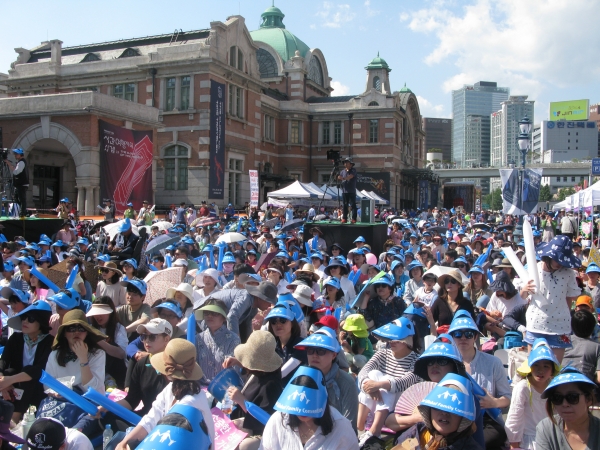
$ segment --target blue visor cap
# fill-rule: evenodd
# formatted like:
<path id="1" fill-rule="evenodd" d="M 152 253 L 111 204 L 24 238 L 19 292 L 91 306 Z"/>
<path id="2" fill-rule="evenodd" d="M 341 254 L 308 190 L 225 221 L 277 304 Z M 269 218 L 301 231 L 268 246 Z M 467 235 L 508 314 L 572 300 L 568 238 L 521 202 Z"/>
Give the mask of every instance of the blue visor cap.
<path id="1" fill-rule="evenodd" d="M 283 251 L 279 251 L 275 256 L 275 258 L 289 259 L 289 256 L 287 252 Z M 311 257 L 314 257 L 312 254 Z"/>
<path id="2" fill-rule="evenodd" d="M 128 259 L 123 261 L 122 260 L 121 265 L 130 264 L 133 268 L 137 270 L 138 266 L 137 261 L 134 259 Z"/>
<path id="3" fill-rule="evenodd" d="M 414 366 L 414 373 L 425 380 L 429 379 L 427 368 L 428 360 L 431 358 L 447 358 L 454 361 L 459 365 L 463 365 L 462 356 L 452 337 L 447 334 L 440 334 L 435 340 L 419 357 Z"/>
<path id="4" fill-rule="evenodd" d="M 300 305 L 296 299 L 294 298 L 292 294 L 288 292 L 289 293 L 282 294 L 278 296 L 278 302 L 286 302 L 294 314 L 296 320 L 300 323 L 304 318 L 304 314 Z"/>
<path id="5" fill-rule="evenodd" d="M 78 244 L 85 245 L 89 245 L 89 240 L 87 238 L 83 237 L 83 238 L 78 239 L 76 243 Z"/>
<path id="6" fill-rule="evenodd" d="M 223 257 L 222 262 L 223 263 L 235 263 L 235 258 L 232 252 L 226 252 Z"/>
<path id="7" fill-rule="evenodd" d="M 267 315 L 264 320 L 265 322 L 272 318 L 283 318 L 291 321 L 295 320 L 295 315 L 290 306 L 287 302 L 283 301 L 278 301 L 276 304 Z"/>
<path id="8" fill-rule="evenodd" d="M 553 388 L 563 384 L 572 383 L 587 383 L 593 386 L 596 386 L 594 382 L 592 381 L 585 375 L 575 368 L 571 366 L 567 366 L 562 368 L 558 375 L 552 379 L 547 387 L 542 394 L 541 397 L 543 399 L 547 398 Z"/>
<path id="9" fill-rule="evenodd" d="M 102 254 L 97 257 L 98 262 L 99 261 L 108 262 L 110 261 L 110 255 L 106 254 Z"/>
<path id="10" fill-rule="evenodd" d="M 26 257 L 21 257 L 17 258 L 17 260 L 22 262 L 29 266 L 29 267 L 33 267 L 33 266 L 35 263 L 35 261 L 33 257 L 28 256 Z"/>
<path id="11" fill-rule="evenodd" d="M 366 243 L 366 241 L 364 237 L 362 236 L 360 236 L 356 238 L 353 242 L 354 243 L 360 243 L 358 242 Z"/>
<path id="12" fill-rule="evenodd" d="M 327 403 L 327 392 L 321 371 L 310 367 L 300 366 L 295 373 L 294 377 L 288 384 L 275 404 L 274 409 L 284 413 L 315 418 L 319 418 L 323 416 Z M 299 386 L 301 378 L 304 382 L 305 386 Z"/>
<path id="13" fill-rule="evenodd" d="M 15 267 L 13 262 L 9 261 L 4 261 L 4 271 L 14 271 Z"/>
<path id="14" fill-rule="evenodd" d="M 451 373 L 446 375 L 430 393 L 423 399 L 418 407 L 419 411 L 423 417 L 426 424 L 431 427 L 431 413 L 430 408 L 434 408 L 443 411 L 459 416 L 464 419 L 460 424 L 457 431 L 460 432 L 467 428 L 475 420 L 475 403 L 470 380 L 459 375 Z"/>
<path id="15" fill-rule="evenodd" d="M 386 285 L 392 287 L 393 287 L 394 283 L 394 281 L 390 275 L 388 274 L 387 274 L 371 283 L 375 287 L 378 285 Z"/>
<path id="16" fill-rule="evenodd" d="M 341 289 L 341 285 L 339 280 L 337 278 L 333 277 L 328 277 L 325 281 L 323 287 L 327 286 L 331 286 L 339 290 Z"/>
<path id="17" fill-rule="evenodd" d="M 120 282 L 121 285 L 126 287 L 126 288 L 130 285 L 136 288 L 142 295 L 146 295 L 147 289 L 147 285 L 145 281 L 138 279 L 134 279 L 130 280 L 125 280 Z"/>
<path id="18" fill-rule="evenodd" d="M 468 272 L 468 273 L 472 273 L 474 272 L 484 274 L 484 270 L 479 266 L 473 266 Z"/>
<path id="19" fill-rule="evenodd" d="M 18 297 L 21 302 L 28 305 L 30 301 L 30 296 L 28 292 L 22 290 L 16 289 L 9 287 L 3 287 L 0 292 L 0 295 L 4 298 L 8 300 L 10 296 L 14 295 Z M 5 266 L 8 263 L 4 262 Z"/>
<path id="20" fill-rule="evenodd" d="M 71 288 L 63 290 L 56 294 L 48 298 L 49 301 L 52 301 L 58 306 L 65 310 L 72 310 L 80 304 L 81 297 L 78 292 Z"/>
<path id="21" fill-rule="evenodd" d="M 471 316 L 467 311 L 463 310 L 456 311 L 456 313 L 449 327 L 448 334 L 452 334 L 454 331 L 461 330 L 472 330 L 480 333 L 478 328 Z"/>
<path id="22" fill-rule="evenodd" d="M 382 339 L 398 341 L 406 338 L 415 334 L 414 326 L 410 320 L 404 317 L 400 317 L 402 318 L 396 320 L 381 327 L 373 331 L 372 330 L 372 334 Z"/>
<path id="23" fill-rule="evenodd" d="M 178 303 L 168 302 L 164 302 L 154 307 L 157 309 L 167 309 L 171 311 L 176 314 L 178 318 L 181 318 L 183 314 L 180 306 Z"/>
<path id="24" fill-rule="evenodd" d="M 530 368 L 534 364 L 539 361 L 543 360 L 547 360 L 552 362 L 554 367 L 553 373 L 557 373 L 560 369 L 560 365 L 557 359 L 545 338 L 537 338 L 534 342 L 530 353 L 528 357 L 527 363 Z"/>
<path id="25" fill-rule="evenodd" d="M 56 242 L 51 245 L 51 247 L 62 247 L 67 245 L 63 243 L 62 240 L 57 240 Z"/>
<path id="26" fill-rule="evenodd" d="M 322 348 L 338 354 L 341 347 L 335 336 L 335 332 L 330 328 L 324 326 L 317 331 L 306 338 L 296 345 L 294 348 L 301 350 L 305 350 L 308 347 Z"/>
<path id="27" fill-rule="evenodd" d="M 324 260 L 324 256 L 320 253 L 319 252 L 315 252 L 311 254 L 310 257 L 312 260 L 313 258 L 320 259 L 322 261 Z"/>
<path id="28" fill-rule="evenodd" d="M 589 273 L 593 272 L 596 273 L 600 273 L 600 267 L 594 263 L 590 263 L 587 268 L 586 270 L 586 274 Z"/>

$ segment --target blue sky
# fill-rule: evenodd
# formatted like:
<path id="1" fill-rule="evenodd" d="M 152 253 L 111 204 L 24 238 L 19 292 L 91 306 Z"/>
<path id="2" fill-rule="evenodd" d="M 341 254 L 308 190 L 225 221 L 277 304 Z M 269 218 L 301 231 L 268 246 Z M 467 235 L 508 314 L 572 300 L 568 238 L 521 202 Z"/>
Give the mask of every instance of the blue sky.
<path id="1" fill-rule="evenodd" d="M 312 48 L 320 48 L 325 56 L 336 95 L 361 93 L 365 87 L 365 66 L 379 52 L 392 68 L 390 76 L 392 90 L 399 90 L 405 83 L 418 96 L 422 115 L 430 117 L 451 117 L 451 90 L 480 80 L 493 81 L 510 88 L 513 95 L 527 95 L 536 102 L 536 122 L 548 118 L 548 102 L 587 98 L 591 104 L 600 102 L 600 35 L 597 31 L 597 20 L 600 15 L 600 1 L 594 0 L 463 0 L 305 0 L 301 1 L 275 0 L 275 4 L 285 13 L 285 26 Z M 31 48 L 48 39 L 59 39 L 69 46 L 172 32 L 176 29 L 190 30 L 208 28 L 211 21 L 225 21 L 229 15 L 242 14 L 250 31 L 259 27 L 261 13 L 271 4 L 271 0 L 179 0 L 175 2 L 152 0 L 105 0 L 101 2 L 57 0 L 52 2 L 33 0 L 24 2 L 3 2 L 2 14 L 5 18 L 0 43 L 0 72 L 7 73 L 16 56 L 15 47 Z"/>

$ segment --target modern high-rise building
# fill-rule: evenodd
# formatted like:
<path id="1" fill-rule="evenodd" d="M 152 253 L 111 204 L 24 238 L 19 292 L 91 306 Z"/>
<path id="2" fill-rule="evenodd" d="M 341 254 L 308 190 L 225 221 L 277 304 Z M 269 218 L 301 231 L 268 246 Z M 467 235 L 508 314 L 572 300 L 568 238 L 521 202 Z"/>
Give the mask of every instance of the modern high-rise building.
<path id="1" fill-rule="evenodd" d="M 490 164 L 490 143 L 489 120 L 491 114 L 501 108 L 501 103 L 509 99 L 509 88 L 503 87 L 498 87 L 496 82 L 479 81 L 473 85 L 466 85 L 462 88 L 452 92 L 453 100 L 453 111 L 452 160 L 460 167 L 470 167 L 474 164 Z M 487 132 L 478 129 L 487 122 L 488 126 Z M 485 121 L 481 120 L 477 121 L 477 117 L 487 117 Z"/>
<path id="2" fill-rule="evenodd" d="M 520 164 L 521 158 L 521 153 L 518 147 L 517 139 L 519 135 L 519 121 L 527 116 L 532 122 L 534 117 L 534 101 L 528 100 L 526 95 L 522 96 L 510 96 L 509 99 L 501 104 L 501 109 L 491 114 L 491 136 L 490 165 L 496 167 L 504 167 L 511 163 Z"/>
<path id="3" fill-rule="evenodd" d="M 430 153 L 430 149 L 439 149 L 443 156 L 443 162 L 450 162 L 452 159 L 451 149 L 452 151 L 452 119 L 438 118 L 422 118 L 423 130 L 426 134 L 425 139 L 425 151 Z"/>
<path id="4" fill-rule="evenodd" d="M 598 130 L 600 130 L 600 104 L 593 104 L 595 105 L 590 105 L 589 110 L 589 120 L 591 121 L 595 121 L 597 125 Z M 598 156 L 600 156 L 600 133 L 599 131 L 598 138 Z"/>

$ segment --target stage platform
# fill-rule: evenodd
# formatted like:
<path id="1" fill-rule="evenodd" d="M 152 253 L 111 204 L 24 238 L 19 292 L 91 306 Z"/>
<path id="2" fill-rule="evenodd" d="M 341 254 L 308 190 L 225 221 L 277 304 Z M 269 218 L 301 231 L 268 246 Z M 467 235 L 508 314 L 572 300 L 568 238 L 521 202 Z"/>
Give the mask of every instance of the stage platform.
<path id="1" fill-rule="evenodd" d="M 323 232 L 328 248 L 335 243 L 339 244 L 344 250 L 344 255 L 351 249 L 356 247 L 353 242 L 357 237 L 362 236 L 365 238 L 367 244 L 371 246 L 372 252 L 378 256 L 383 250 L 383 246 L 388 238 L 386 223 L 370 223 L 342 224 L 338 221 L 317 221 L 304 224 L 304 234 L 306 241 L 313 237 L 309 230 L 315 226 L 320 228 Z"/>
<path id="2" fill-rule="evenodd" d="M 51 237 L 61 229 L 64 222 L 64 220 L 55 218 L 33 218 L 15 219 L 7 217 L 0 217 L 0 223 L 4 228 L 0 230 L 9 241 L 12 241 L 15 236 L 22 236 L 29 242 L 39 242 L 39 238 L 41 234 L 45 234 L 50 237 Z"/>

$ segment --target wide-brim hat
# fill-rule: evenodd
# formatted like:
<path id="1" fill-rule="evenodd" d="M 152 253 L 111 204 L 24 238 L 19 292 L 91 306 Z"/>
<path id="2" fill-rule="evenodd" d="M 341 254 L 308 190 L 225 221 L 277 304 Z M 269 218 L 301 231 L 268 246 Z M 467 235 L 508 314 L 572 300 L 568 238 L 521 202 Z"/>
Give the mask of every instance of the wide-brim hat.
<path id="1" fill-rule="evenodd" d="M 552 375 L 555 376 L 559 373 L 561 366 L 545 338 L 539 338 L 534 341 L 528 358 L 516 369 L 518 374 L 524 378 L 531 374 L 531 366 L 539 361 L 546 360 L 552 362 L 553 366 L 553 370 Z"/>
<path id="2" fill-rule="evenodd" d="M 582 383 L 589 384 L 595 387 L 596 385 L 591 379 L 572 366 L 566 366 L 560 370 L 559 374 L 551 380 L 549 384 L 541 395 L 541 399 L 546 399 L 554 388 L 560 385 L 570 383 Z"/>
<path id="3" fill-rule="evenodd" d="M 25 443 L 24 439 L 14 434 L 10 431 L 10 426 L 11 418 L 15 409 L 14 404 L 5 400 L 0 400 L 0 438 L 4 441 L 19 444 Z"/>
<path id="4" fill-rule="evenodd" d="M 503 258 L 500 264 L 496 264 L 495 267 L 506 268 L 511 268 L 513 267 L 508 258 Z"/>
<path id="5" fill-rule="evenodd" d="M 341 348 L 334 330 L 326 326 L 324 326 L 294 346 L 295 349 L 304 350 L 308 347 L 322 348 L 335 353 L 339 352 Z M 332 316 L 323 316 L 327 318 Z"/>
<path id="6" fill-rule="evenodd" d="M 274 409 L 283 413 L 305 416 L 306 417 L 318 418 L 322 417 L 327 406 L 327 390 L 323 378 L 322 372 L 318 369 L 301 365 L 296 371 L 293 378 L 287 385 L 274 406 Z M 313 385 L 300 386 L 297 379 L 301 377 L 307 377 L 313 380 Z"/>
<path id="7" fill-rule="evenodd" d="M 443 274 L 439 276 L 438 277 L 438 284 L 439 286 L 443 286 L 445 285 L 445 281 L 449 276 L 457 281 L 458 281 L 460 286 L 464 287 L 465 283 L 464 281 L 462 272 L 458 269 L 454 268 Z"/>
<path id="8" fill-rule="evenodd" d="M 347 266 L 340 261 L 334 258 L 332 258 L 329 263 L 327 267 L 324 270 L 325 275 L 330 276 L 330 268 L 335 267 L 340 267 L 340 274 L 341 276 L 346 275 L 350 272 Z"/>
<path id="9" fill-rule="evenodd" d="M 171 339 L 168 343 L 163 352 L 156 354 L 151 357 L 151 363 L 154 368 L 162 374 L 174 379 L 195 381 L 203 378 L 203 372 L 196 360 L 196 349 L 195 345 L 185 339 Z"/>
<path id="10" fill-rule="evenodd" d="M 190 302 L 194 302 L 193 293 L 193 287 L 188 283 L 181 283 L 175 288 L 169 288 L 166 293 L 166 298 L 169 299 L 174 298 L 176 293 L 179 292 L 183 294 Z"/>
<path id="11" fill-rule="evenodd" d="M 76 309 L 67 312 L 63 318 L 63 322 L 58 329 L 51 349 L 56 349 L 59 343 L 59 340 L 65 331 L 66 328 L 72 325 L 80 325 L 87 331 L 89 336 L 96 342 L 107 339 L 108 337 L 95 328 L 88 323 L 85 313 L 81 309 Z"/>
<path id="12" fill-rule="evenodd" d="M 509 297 L 513 297 L 518 292 L 511 280 L 509 275 L 505 271 L 501 271 L 496 274 L 494 281 L 489 285 L 489 289 L 494 292 L 501 291 L 505 292 Z"/>
<path id="13" fill-rule="evenodd" d="M 123 275 L 123 272 L 117 268 L 117 266 L 114 262 L 110 261 L 109 262 L 105 262 L 104 266 L 94 266 L 95 269 L 108 269 L 117 273 L 121 276 Z"/>
<path id="14" fill-rule="evenodd" d="M 434 341 L 418 358 L 414 365 L 414 373 L 425 380 L 430 381 L 428 375 L 427 366 L 430 358 L 446 358 L 452 360 L 460 371 L 464 372 L 465 369 L 461 354 L 452 337 L 448 334 L 440 334 Z"/>
<path id="15" fill-rule="evenodd" d="M 461 330 L 471 330 L 482 335 L 482 334 L 476 324 L 469 312 L 465 310 L 457 310 L 455 315 L 450 325 L 448 330 L 448 334 L 452 334 L 454 331 Z"/>
<path id="16" fill-rule="evenodd" d="M 410 320 L 404 317 L 402 317 L 389 323 L 372 331 L 373 335 L 379 338 L 392 341 L 399 341 L 415 334 L 414 325 Z"/>
<path id="17" fill-rule="evenodd" d="M 52 315 L 52 310 L 49 303 L 41 300 L 38 300 L 14 316 L 8 319 L 7 325 L 15 330 L 20 331 L 22 330 L 22 320 L 21 316 L 25 314 L 32 314 L 37 320 L 40 324 L 44 324 L 45 326 L 49 326 L 49 322 Z"/>
<path id="18" fill-rule="evenodd" d="M 196 312 L 194 312 L 196 320 L 200 321 L 204 320 L 204 311 L 208 311 L 217 313 L 221 315 L 225 318 L 226 321 L 227 317 L 227 313 L 221 308 L 217 305 L 206 305 L 194 311 Z"/>
<path id="19" fill-rule="evenodd" d="M 312 307 L 313 301 L 312 299 L 314 291 L 312 288 L 306 285 L 298 285 L 292 295 L 300 304 L 307 306 Z"/>
<path id="20" fill-rule="evenodd" d="M 310 232 L 311 234 L 316 231 L 322 238 L 324 234 L 320 227 L 312 227 L 310 230 Z"/>
<path id="21" fill-rule="evenodd" d="M 355 164 L 351 158 L 349 157 L 347 157 L 342 160 L 342 163 L 344 163 L 348 162 L 352 164 L 353 167 Z"/>
<path id="22" fill-rule="evenodd" d="M 268 281 L 263 281 L 257 286 L 252 286 L 250 285 L 246 286 L 246 291 L 251 295 L 273 304 L 277 304 L 278 294 L 278 290 L 276 286 L 272 283 Z"/>
<path id="23" fill-rule="evenodd" d="M 343 330 L 352 332 L 356 337 L 361 338 L 367 338 L 369 333 L 368 332 L 368 327 L 365 320 L 364 316 L 361 314 L 351 314 L 346 318 L 342 327 Z"/>
<path id="24" fill-rule="evenodd" d="M 315 283 L 316 282 L 320 279 L 320 275 L 319 274 L 315 272 L 314 265 L 309 263 L 305 263 L 302 267 L 301 269 L 296 270 L 296 276 L 304 274 L 305 275 L 309 275 L 312 279 Z"/>
<path id="25" fill-rule="evenodd" d="M 559 263 L 561 266 L 574 269 L 581 266 L 581 260 L 577 257 L 573 255 L 573 242 L 566 236 L 560 235 L 555 237 L 537 250 L 537 255 L 541 258 L 546 256 Z"/>
<path id="26" fill-rule="evenodd" d="M 234 355 L 243 367 L 249 370 L 254 370 L 264 372 L 272 372 L 280 368 L 283 362 L 281 358 L 276 352 L 276 341 L 274 336 L 267 331 L 258 330 L 251 333 L 246 343 L 238 345 L 234 350 Z"/>

